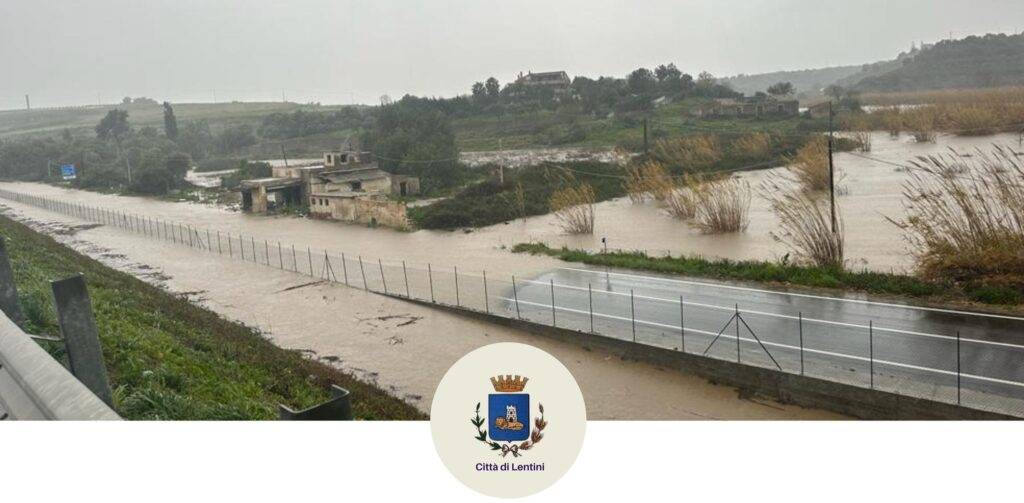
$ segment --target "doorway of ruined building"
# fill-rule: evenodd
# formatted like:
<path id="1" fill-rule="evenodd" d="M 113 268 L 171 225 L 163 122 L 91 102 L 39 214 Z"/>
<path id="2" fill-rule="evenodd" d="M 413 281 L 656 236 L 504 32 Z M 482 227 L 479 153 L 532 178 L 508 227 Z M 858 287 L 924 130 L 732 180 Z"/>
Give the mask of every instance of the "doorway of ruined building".
<path id="1" fill-rule="evenodd" d="M 405 197 L 407 194 L 407 182 L 403 181 L 399 183 L 400 189 L 400 196 Z"/>

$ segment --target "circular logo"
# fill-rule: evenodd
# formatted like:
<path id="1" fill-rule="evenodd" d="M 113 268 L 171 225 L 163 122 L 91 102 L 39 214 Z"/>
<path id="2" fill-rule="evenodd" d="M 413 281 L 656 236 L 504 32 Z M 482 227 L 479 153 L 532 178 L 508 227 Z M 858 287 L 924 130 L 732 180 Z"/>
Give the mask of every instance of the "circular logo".
<path id="1" fill-rule="evenodd" d="M 510 498 L 531 495 L 549 487 L 564 475 L 574 462 L 581 448 L 586 425 L 586 409 L 579 386 L 566 367 L 548 353 L 528 345 L 513 343 L 500 343 L 479 348 L 457 361 L 442 378 L 434 397 L 431 410 L 431 428 L 435 446 L 443 462 L 456 478 L 472 489 L 490 496 Z"/>

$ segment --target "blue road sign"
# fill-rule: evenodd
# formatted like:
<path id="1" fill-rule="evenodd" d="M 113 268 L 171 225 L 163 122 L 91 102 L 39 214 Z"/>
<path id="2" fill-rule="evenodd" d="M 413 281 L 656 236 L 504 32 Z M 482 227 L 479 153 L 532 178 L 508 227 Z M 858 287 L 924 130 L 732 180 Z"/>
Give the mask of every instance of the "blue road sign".
<path id="1" fill-rule="evenodd" d="M 65 164 L 61 166 L 61 170 L 62 176 L 64 180 L 72 180 L 76 178 L 76 169 L 74 164 Z"/>

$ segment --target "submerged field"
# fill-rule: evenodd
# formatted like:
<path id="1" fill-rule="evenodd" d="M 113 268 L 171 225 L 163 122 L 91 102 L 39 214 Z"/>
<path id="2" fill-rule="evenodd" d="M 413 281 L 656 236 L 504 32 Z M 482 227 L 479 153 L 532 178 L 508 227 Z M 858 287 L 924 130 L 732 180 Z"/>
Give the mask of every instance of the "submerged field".
<path id="1" fill-rule="evenodd" d="M 38 335 L 59 336 L 49 282 L 83 272 L 87 281 L 114 394 L 114 409 L 126 419 L 193 420 L 229 420 L 276 419 L 278 403 L 301 409 L 327 400 L 331 383 L 352 391 L 354 415 L 359 419 L 396 420 L 424 419 L 424 415 L 408 404 L 331 366 L 305 358 L 300 353 L 278 348 L 256 330 L 228 320 L 122 272 L 111 269 L 9 219 L 0 216 L 0 236 L 6 238 L 27 323 L 26 330 Z M 58 358 L 64 358 L 60 344 L 42 343 Z"/>

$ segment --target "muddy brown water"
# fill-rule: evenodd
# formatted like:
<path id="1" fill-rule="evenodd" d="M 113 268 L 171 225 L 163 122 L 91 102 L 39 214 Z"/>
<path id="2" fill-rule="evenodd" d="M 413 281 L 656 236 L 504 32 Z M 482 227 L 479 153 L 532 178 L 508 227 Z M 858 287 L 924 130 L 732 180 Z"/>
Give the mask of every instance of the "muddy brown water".
<path id="1" fill-rule="evenodd" d="M 106 227 L 85 229 L 69 234 L 59 229 L 75 219 L 0 199 L 17 217 L 52 224 L 43 229 L 75 248 L 176 292 L 200 292 L 192 299 L 221 314 L 261 328 L 281 347 L 300 349 L 389 389 L 393 393 L 428 411 L 433 389 L 449 365 L 466 352 L 485 344 L 506 341 L 526 342 L 550 351 L 571 369 L 579 381 L 593 419 L 803 418 L 835 418 L 828 413 L 738 399 L 732 388 L 713 386 L 699 379 L 540 338 L 519 330 L 504 328 L 340 286 L 309 284 L 309 278 L 217 257 Z M 99 194 L 28 183 L 0 183 L 0 188 L 117 210 L 275 242 L 395 261 L 407 260 L 411 266 L 429 263 L 468 272 L 487 270 L 489 275 L 534 275 L 562 264 L 550 258 L 510 254 L 506 248 L 520 242 L 539 241 L 552 245 L 598 250 L 605 236 L 611 248 L 647 250 L 651 253 L 693 254 L 734 259 L 775 259 L 787 251 L 770 237 L 777 224 L 764 199 L 754 196 L 751 206 L 751 225 L 744 234 L 708 237 L 669 217 L 653 204 L 632 205 L 627 198 L 598 204 L 594 236 L 564 236 L 551 214 L 469 232 L 416 231 L 403 232 L 290 217 L 254 216 L 205 205 Z M 913 265 L 900 231 L 885 219 L 902 215 L 901 185 L 908 175 L 892 165 L 843 153 L 837 157 L 841 189 L 838 201 L 846 225 L 848 256 L 854 266 L 880 270 L 905 270 Z M 965 152 L 997 142 L 1016 145 L 1016 135 L 978 138 L 940 137 L 936 144 L 916 144 L 906 138 L 892 139 L 886 134 L 875 134 L 870 156 L 901 164 L 917 156 L 946 152 L 949 147 Z M 770 171 L 741 174 L 756 189 Z"/>

